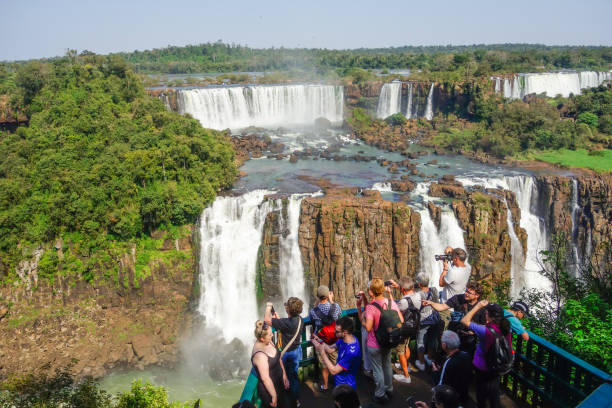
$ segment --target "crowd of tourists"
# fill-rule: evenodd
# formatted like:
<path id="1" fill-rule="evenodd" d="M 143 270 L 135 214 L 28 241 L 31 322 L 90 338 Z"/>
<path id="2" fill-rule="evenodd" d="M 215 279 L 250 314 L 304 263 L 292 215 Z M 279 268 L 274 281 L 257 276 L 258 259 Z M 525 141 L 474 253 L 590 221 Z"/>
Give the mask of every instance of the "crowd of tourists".
<path id="1" fill-rule="evenodd" d="M 316 303 L 309 313 L 312 330 L 310 336 L 321 370 L 318 387 L 320 392 L 331 392 L 336 408 L 351 408 L 385 405 L 393 398 L 393 382 L 411 384 L 411 372 L 423 371 L 431 374 L 432 389 L 431 406 L 448 408 L 465 407 L 500 407 L 500 377 L 511 369 L 513 361 L 511 330 L 527 340 L 529 335 L 519 321 L 530 313 L 528 307 L 523 301 L 514 302 L 508 311 L 482 298 L 484 288 L 477 282 L 470 279 L 471 272 L 466 260 L 466 252 L 460 248 L 446 248 L 439 284 L 442 290 L 429 286 L 429 276 L 421 272 L 414 278 L 406 276 L 397 281 L 372 278 L 366 290 L 356 293 L 356 307 L 361 330 L 361 343 L 355 332 L 356 322 L 353 317 L 343 316 L 340 306 L 327 286 L 318 286 Z M 255 338 L 251 359 L 258 381 L 257 390 L 263 407 L 301 407 L 298 367 L 302 357 L 301 337 L 305 326 L 302 317 L 303 301 L 291 296 L 284 304 L 287 317 L 280 317 L 274 310 L 272 302 L 266 305 L 264 319 L 256 321 Z M 374 382 L 374 389 L 369 405 L 360 402 L 357 390 L 357 376 L 360 370 Z M 429 407 L 428 402 L 408 400 L 403 404 L 407 407 Z M 476 403 L 470 398 L 469 390 L 474 382 Z M 411 360 L 411 342 L 416 342 L 416 356 Z M 273 342 L 273 328 L 278 332 L 278 343 Z M 397 363 L 392 364 L 392 356 L 397 357 Z M 245 402 L 237 406 L 246 407 Z"/>

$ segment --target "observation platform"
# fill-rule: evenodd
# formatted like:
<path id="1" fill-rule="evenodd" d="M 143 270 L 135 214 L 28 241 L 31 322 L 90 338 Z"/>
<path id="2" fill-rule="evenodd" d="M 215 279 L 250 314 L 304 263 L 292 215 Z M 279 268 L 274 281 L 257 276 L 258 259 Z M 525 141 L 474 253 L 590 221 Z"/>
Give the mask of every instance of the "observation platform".
<path id="1" fill-rule="evenodd" d="M 525 341 L 514 333 L 512 337 L 515 360 L 513 368 L 501 381 L 502 396 L 501 401 L 503 407 L 549 407 L 612 408 L 612 376 L 573 355 L 533 333 L 529 332 L 530 339 Z M 323 393 L 319 391 L 317 381 L 320 372 L 313 348 L 307 336 L 308 329 L 302 334 L 301 345 L 305 357 L 300 363 L 300 377 L 302 381 L 301 397 L 302 407 L 309 408 L 333 406 L 331 391 Z M 411 385 L 394 381 L 394 396 L 385 407 L 408 407 L 404 400 L 411 396 L 417 401 L 423 401 L 430 404 L 432 395 L 432 380 L 430 372 L 416 372 L 411 374 L 412 380 Z M 370 402 L 374 389 L 374 381 L 360 374 L 357 379 L 357 390 L 363 408 L 381 406 Z M 252 371 L 243 390 L 241 401 L 248 400 L 259 406 L 256 377 Z M 361 328 L 356 309 L 342 311 L 342 315 L 355 317 L 355 334 L 360 338 Z M 307 317 L 304 321 L 306 327 L 312 324 Z M 475 402 L 473 386 L 469 394 Z"/>

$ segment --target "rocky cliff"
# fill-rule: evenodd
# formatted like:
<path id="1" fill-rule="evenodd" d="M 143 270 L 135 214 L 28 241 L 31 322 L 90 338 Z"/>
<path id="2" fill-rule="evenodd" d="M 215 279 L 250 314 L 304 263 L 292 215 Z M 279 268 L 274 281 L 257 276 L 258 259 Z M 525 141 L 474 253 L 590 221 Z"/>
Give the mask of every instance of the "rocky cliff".
<path id="1" fill-rule="evenodd" d="M 419 241 L 420 215 L 412 211 L 406 203 L 383 201 L 378 191 L 367 191 L 360 197 L 345 192 L 329 190 L 324 197 L 306 198 L 302 201 L 300 219 L 299 242 L 305 273 L 310 279 L 314 288 L 322 284 L 329 286 L 334 291 L 336 300 L 343 307 L 354 307 L 354 294 L 360 290 L 364 290 L 372 277 L 380 277 L 384 279 L 396 279 L 407 274 L 413 276 L 419 268 Z"/>
<path id="2" fill-rule="evenodd" d="M 602 175 L 585 175 L 577 177 L 575 183 L 570 177 L 556 176 L 537 176 L 536 181 L 539 198 L 538 214 L 546 214 L 546 221 L 550 237 L 563 232 L 569 243 L 568 248 L 568 259 L 572 259 L 572 244 L 577 247 L 579 264 L 592 266 L 591 272 L 610 284 L 612 272 L 612 174 Z M 572 217 L 574 198 L 578 207 Z"/>
<path id="3" fill-rule="evenodd" d="M 23 280 L 0 287 L 0 310 L 4 304 L 9 305 L 6 315 L 0 318 L 0 379 L 12 375 L 29 372 L 47 366 L 51 370 L 68 367 L 75 358 L 71 371 L 76 377 L 88 376 L 101 377 L 113 368 L 143 368 L 150 365 L 172 366 L 178 359 L 178 338 L 192 325 L 188 305 L 194 286 L 195 261 L 192 251 L 192 238 L 188 236 L 176 239 L 159 236 L 155 240 L 159 249 L 145 267 L 149 273 L 139 279 L 136 267 L 144 253 L 135 247 L 112 261 L 115 265 L 116 275 L 110 270 L 100 272 L 91 283 L 66 271 L 56 275 L 54 280 L 36 279 L 38 266 L 35 261 L 21 267 Z M 52 247 L 46 250 L 58 250 Z"/>

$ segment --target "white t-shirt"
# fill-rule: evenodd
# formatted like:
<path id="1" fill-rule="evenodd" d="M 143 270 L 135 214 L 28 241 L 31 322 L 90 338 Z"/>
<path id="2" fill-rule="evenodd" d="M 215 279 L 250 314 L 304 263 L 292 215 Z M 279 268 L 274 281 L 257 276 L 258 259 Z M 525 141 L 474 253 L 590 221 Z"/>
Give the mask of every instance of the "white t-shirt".
<path id="1" fill-rule="evenodd" d="M 408 307 L 409 306 L 406 298 L 408 297 L 412 300 L 413 305 L 416 309 L 420 309 L 422 296 L 419 292 L 414 292 L 414 293 L 406 295 L 400 299 L 397 303 L 399 308 L 401 312 L 404 312 Z"/>
<path id="2" fill-rule="evenodd" d="M 471 266 L 466 263 L 465 267 L 450 266 L 448 271 L 444 278 L 447 285 L 443 287 L 443 299 L 447 300 L 456 295 L 464 293 L 471 274 Z"/>

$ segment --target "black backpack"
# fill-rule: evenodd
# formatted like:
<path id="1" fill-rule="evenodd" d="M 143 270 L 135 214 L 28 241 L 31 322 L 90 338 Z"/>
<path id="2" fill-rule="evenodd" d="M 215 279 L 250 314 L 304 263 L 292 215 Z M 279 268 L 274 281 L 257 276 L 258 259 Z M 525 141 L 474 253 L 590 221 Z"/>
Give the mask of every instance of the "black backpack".
<path id="1" fill-rule="evenodd" d="M 506 337 L 496 331 L 494 328 L 487 326 L 487 330 L 493 335 L 494 341 L 487 350 L 485 354 L 485 358 L 488 369 L 500 375 L 505 375 L 511 370 L 514 362 L 514 352 Z"/>
<path id="2" fill-rule="evenodd" d="M 384 309 L 376 302 L 370 303 L 380 310 L 380 316 L 378 328 L 375 329 L 375 337 L 380 347 L 387 349 L 396 347 L 404 339 L 402 336 L 402 324 L 399 315 L 396 310 L 392 309 L 392 300 L 388 299 L 388 308 Z"/>
<path id="3" fill-rule="evenodd" d="M 403 339 L 416 338 L 417 335 L 420 328 L 420 321 L 421 317 L 419 308 L 415 307 L 410 297 L 407 296 L 403 298 L 407 301 L 408 307 L 403 313 L 404 323 L 403 321 L 401 332 Z"/>

